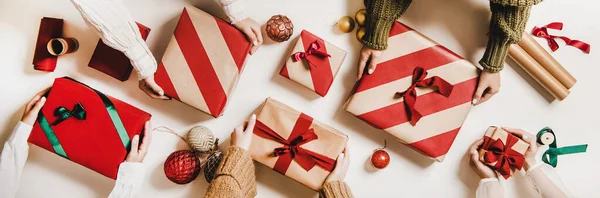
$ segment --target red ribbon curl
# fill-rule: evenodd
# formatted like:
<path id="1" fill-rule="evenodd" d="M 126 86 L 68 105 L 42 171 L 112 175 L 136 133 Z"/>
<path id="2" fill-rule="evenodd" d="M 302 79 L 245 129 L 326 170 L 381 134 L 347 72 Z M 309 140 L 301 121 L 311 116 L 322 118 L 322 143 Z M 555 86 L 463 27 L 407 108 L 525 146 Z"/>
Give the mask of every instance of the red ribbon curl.
<path id="1" fill-rule="evenodd" d="M 532 34 L 537 37 L 544 38 L 547 40 L 548 44 L 552 51 L 556 51 L 559 47 L 559 46 L 555 39 L 558 38 L 563 40 L 567 45 L 575 47 L 587 54 L 589 54 L 591 46 L 588 44 L 584 42 L 577 40 L 573 40 L 565 36 L 561 36 L 551 35 L 548 33 L 548 29 L 561 30 L 562 30 L 563 26 L 563 22 L 554 22 L 540 28 L 536 26 L 532 29 Z"/>
<path id="2" fill-rule="evenodd" d="M 402 92 L 396 92 L 395 97 L 400 98 L 404 97 L 404 103 L 407 116 L 411 124 L 414 125 L 424 116 L 415 109 L 417 98 L 416 87 L 437 87 L 437 92 L 446 97 L 449 97 L 452 92 L 454 86 L 445 80 L 438 76 L 434 76 L 430 78 L 425 79 L 428 73 L 421 67 L 416 67 L 413 72 L 412 84 L 406 91 Z"/>
<path id="3" fill-rule="evenodd" d="M 334 169 L 335 160 L 325 156 L 300 147 L 301 146 L 318 138 L 313 129 L 309 128 L 312 122 L 312 118 L 302 113 L 298 119 L 290 136 L 287 140 L 282 137 L 277 133 L 263 123 L 257 120 L 254 132 L 254 134 L 267 139 L 273 140 L 284 145 L 280 147 L 275 148 L 273 152 L 274 156 L 279 157 L 274 166 L 273 169 L 278 172 L 285 175 L 291 163 L 294 159 L 301 167 L 307 171 L 311 170 L 315 165 L 321 167 L 325 170 L 330 172 Z"/>
<path id="4" fill-rule="evenodd" d="M 303 59 L 307 60 L 307 61 L 311 67 L 317 67 L 317 65 L 313 64 L 308 57 L 311 56 L 316 56 L 321 58 L 330 57 L 331 57 L 331 55 L 325 52 L 319 50 L 321 47 L 317 39 L 314 42 L 309 45 L 305 52 L 297 52 L 293 54 L 292 55 L 292 60 L 295 62 L 299 61 Z"/>
<path id="5" fill-rule="evenodd" d="M 516 169 L 520 171 L 525 161 L 524 155 L 512 149 L 512 146 L 516 144 L 520 139 L 510 134 L 507 137 L 506 144 L 500 139 L 493 140 L 489 139 L 491 143 L 484 155 L 484 162 L 489 164 L 496 162 L 493 168 L 497 171 L 507 180 L 511 175 L 511 167 Z"/>

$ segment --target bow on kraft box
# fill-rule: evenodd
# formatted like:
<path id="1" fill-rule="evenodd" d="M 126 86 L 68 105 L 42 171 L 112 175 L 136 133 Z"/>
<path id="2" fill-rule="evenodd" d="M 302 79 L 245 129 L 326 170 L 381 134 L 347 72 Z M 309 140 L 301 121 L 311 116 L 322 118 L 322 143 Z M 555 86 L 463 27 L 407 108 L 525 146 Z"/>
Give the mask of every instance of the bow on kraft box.
<path id="1" fill-rule="evenodd" d="M 280 72 L 281 75 L 306 87 L 314 91 L 319 95 L 324 97 L 328 92 L 345 58 L 347 53 L 341 49 L 305 30 L 303 30 L 298 38 L 291 54 Z"/>
<path id="2" fill-rule="evenodd" d="M 130 148 L 131 140 L 135 135 L 142 135 L 146 121 L 150 119 L 151 115 L 135 107 L 98 91 L 68 77 L 56 78 L 53 86 L 46 95 L 47 101 L 39 114 L 28 141 L 33 144 L 95 171 L 109 178 L 116 179 L 119 166 L 125 159 Z"/>
<path id="3" fill-rule="evenodd" d="M 530 145 L 516 136 L 511 134 L 499 127 L 492 126 L 488 128 L 484 136 L 484 142 L 479 150 L 480 156 L 480 160 L 498 172 L 506 179 L 507 179 L 511 176 L 514 169 L 521 170 L 525 160 L 524 155 L 529 147 Z"/>
<path id="4" fill-rule="evenodd" d="M 475 91 L 478 77 L 478 70 L 471 63 L 402 23 L 395 22 L 392 27 L 388 41 L 390 44 L 388 49 L 383 52 L 381 60 L 373 74 L 363 76 L 357 84 L 346 104 L 346 110 L 369 124 L 394 136 L 401 142 L 428 157 L 441 162 L 451 146 L 470 110 L 472 97 Z"/>
<path id="5" fill-rule="evenodd" d="M 338 155 L 342 153 L 348 140 L 346 135 L 320 122 L 315 120 L 311 117 L 269 97 L 263 105 L 257 118 L 252 144 L 249 151 L 253 159 L 276 171 L 293 179 L 316 191 L 321 189 L 327 177 L 333 169 Z"/>
<path id="6" fill-rule="evenodd" d="M 166 95 L 194 107 L 215 117 L 221 116 L 229 99 L 231 98 L 244 67 L 251 45 L 240 31 L 228 23 L 194 7 L 186 7 L 183 11 L 171 40 L 155 75 L 155 80 L 164 90 Z"/>

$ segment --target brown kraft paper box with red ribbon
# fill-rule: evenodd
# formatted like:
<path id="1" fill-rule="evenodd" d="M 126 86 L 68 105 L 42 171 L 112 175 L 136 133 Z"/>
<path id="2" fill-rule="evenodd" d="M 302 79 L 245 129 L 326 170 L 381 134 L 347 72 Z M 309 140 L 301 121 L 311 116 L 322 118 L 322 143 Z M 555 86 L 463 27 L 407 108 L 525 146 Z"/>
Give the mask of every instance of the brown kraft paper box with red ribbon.
<path id="1" fill-rule="evenodd" d="M 279 74 L 306 87 L 314 91 L 319 95 L 324 97 L 328 92 L 345 58 L 347 53 L 343 50 L 307 31 L 303 29 L 289 57 Z"/>
<path id="2" fill-rule="evenodd" d="M 479 150 L 480 160 L 498 172 L 507 180 L 515 170 L 521 170 L 524 163 L 524 156 L 530 145 L 516 136 L 506 131 L 499 127 L 491 126 L 487 130 L 484 136 L 484 142 Z"/>
<path id="3" fill-rule="evenodd" d="M 116 179 L 119 166 L 125 159 L 130 148 L 131 140 L 135 135 L 142 135 L 146 121 L 150 119 L 151 115 L 135 107 L 110 96 L 105 95 L 98 91 L 67 77 L 55 79 L 53 86 L 46 95 L 47 101 L 39 114 L 28 141 L 33 144 L 97 172 L 109 178 Z"/>
<path id="4" fill-rule="evenodd" d="M 357 83 L 350 97 L 346 103 L 346 110 L 369 124 L 394 136 L 401 142 L 428 157 L 441 163 L 448 152 L 471 108 L 471 100 L 476 88 L 478 77 L 478 72 L 475 66 L 463 58 L 402 23 L 395 22 L 392 27 L 388 41 L 389 45 L 380 58 L 380 62 L 373 74 L 366 74 Z"/>
<path id="5" fill-rule="evenodd" d="M 321 189 L 327 177 L 333 169 L 338 155 L 342 153 L 348 140 L 346 135 L 280 102 L 270 98 L 267 98 L 258 115 L 251 147 L 249 151 L 253 159 L 274 170 L 316 191 Z"/>
<path id="6" fill-rule="evenodd" d="M 101 41 L 103 40 L 99 40 L 88 66 L 93 68 L 121 81 L 125 81 L 128 80 L 132 71 L 133 67 L 128 57 L 126 57 L 123 53 L 108 46 Z M 151 30 L 151 29 L 139 23 L 136 23 L 139 29 L 139 31 L 143 40 L 146 40 Z"/>
<path id="7" fill-rule="evenodd" d="M 228 101 L 232 96 L 244 67 L 251 45 L 244 35 L 236 28 L 224 21 L 194 7 L 186 7 L 183 11 L 171 40 L 155 75 L 155 80 L 163 89 L 166 95 L 198 109 L 211 115 L 216 118 L 222 115 Z"/>

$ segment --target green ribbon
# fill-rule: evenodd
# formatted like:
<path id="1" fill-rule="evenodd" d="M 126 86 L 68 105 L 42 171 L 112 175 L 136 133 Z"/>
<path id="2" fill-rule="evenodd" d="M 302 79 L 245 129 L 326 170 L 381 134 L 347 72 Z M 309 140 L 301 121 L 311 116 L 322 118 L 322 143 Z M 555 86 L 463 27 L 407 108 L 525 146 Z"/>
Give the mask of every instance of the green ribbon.
<path id="1" fill-rule="evenodd" d="M 552 167 L 556 167 L 558 162 L 558 157 L 559 155 L 563 155 L 586 152 L 587 148 L 587 144 L 568 146 L 557 148 L 557 142 L 556 137 L 553 131 L 550 127 L 546 127 L 541 130 L 536 135 L 538 143 L 542 144 L 542 135 L 546 133 L 550 133 L 554 137 L 554 141 L 549 145 L 549 147 L 542 156 L 542 161 L 547 164 L 551 165 Z"/>
<path id="2" fill-rule="evenodd" d="M 70 117 L 74 117 L 76 119 L 81 120 L 85 120 L 86 118 L 86 113 L 84 108 L 82 104 L 78 102 L 74 107 L 72 111 L 70 111 L 66 108 L 62 106 L 57 107 L 54 112 L 54 116 L 58 117 L 58 119 L 51 126 L 55 126 Z"/>
<path id="3" fill-rule="evenodd" d="M 43 113 L 41 111 L 38 115 L 38 119 L 37 120 L 41 128 L 42 129 L 53 148 L 55 152 L 56 153 L 61 156 L 67 159 L 69 159 L 67 155 L 59 141 Z"/>

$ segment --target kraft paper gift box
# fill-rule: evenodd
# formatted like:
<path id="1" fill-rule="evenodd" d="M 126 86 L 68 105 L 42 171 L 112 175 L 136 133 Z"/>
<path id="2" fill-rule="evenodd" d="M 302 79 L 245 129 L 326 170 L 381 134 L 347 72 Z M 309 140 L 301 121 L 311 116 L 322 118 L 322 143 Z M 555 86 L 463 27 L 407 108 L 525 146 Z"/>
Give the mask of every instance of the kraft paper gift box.
<path id="1" fill-rule="evenodd" d="M 388 49 L 384 51 L 377 67 L 373 74 L 366 74 L 357 83 L 351 95 L 346 103 L 346 110 L 369 124 L 394 136 L 401 142 L 428 157 L 440 162 L 448 152 L 471 108 L 471 100 L 476 88 L 478 77 L 478 72 L 475 66 L 463 58 L 402 23 L 395 22 L 392 27 L 388 41 L 389 45 Z"/>
<path id="2" fill-rule="evenodd" d="M 290 55 L 280 72 L 281 75 L 304 86 L 314 91 L 319 95 L 324 97 L 328 92 L 345 58 L 347 53 L 343 50 L 328 42 L 305 30 L 303 30 L 298 38 Z"/>
<path id="3" fill-rule="evenodd" d="M 124 53 L 114 49 L 104 44 L 102 40 L 99 40 L 88 66 L 93 68 L 121 81 L 125 81 L 128 80 L 132 71 L 133 67 L 131 64 L 130 59 L 126 57 Z M 136 23 L 139 29 L 139 31 L 143 40 L 146 40 L 151 30 L 151 29 L 139 23 Z"/>
<path id="4" fill-rule="evenodd" d="M 491 126 L 487 130 L 484 136 L 484 142 L 479 151 L 480 160 L 498 172 L 506 179 L 507 179 L 511 176 L 514 169 L 521 170 L 524 162 L 524 156 L 530 145 L 516 136 L 499 127 Z"/>
<path id="5" fill-rule="evenodd" d="M 221 116 L 229 100 L 232 96 L 244 67 L 251 45 L 244 35 L 237 29 L 228 23 L 194 7 L 186 7 L 183 11 L 171 40 L 155 75 L 155 80 L 164 90 L 166 95 L 194 107 L 215 117 Z"/>
<path id="6" fill-rule="evenodd" d="M 145 123 L 150 119 L 151 115 L 122 101 L 102 93 L 86 85 L 67 77 L 55 79 L 53 86 L 46 95 L 47 99 L 44 106 L 39 114 L 28 141 L 33 144 L 95 171 L 109 178 L 116 179 L 119 166 L 125 159 L 130 147 L 133 136 L 143 134 Z"/>
<path id="7" fill-rule="evenodd" d="M 333 169 L 338 155 L 343 152 L 348 140 L 347 136 L 339 131 L 316 120 L 307 115 L 296 110 L 274 99 L 268 98 L 263 105 L 258 115 L 253 137 L 252 144 L 249 151 L 253 159 L 270 168 L 316 191 L 321 189 L 327 177 Z"/>

